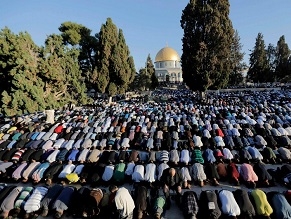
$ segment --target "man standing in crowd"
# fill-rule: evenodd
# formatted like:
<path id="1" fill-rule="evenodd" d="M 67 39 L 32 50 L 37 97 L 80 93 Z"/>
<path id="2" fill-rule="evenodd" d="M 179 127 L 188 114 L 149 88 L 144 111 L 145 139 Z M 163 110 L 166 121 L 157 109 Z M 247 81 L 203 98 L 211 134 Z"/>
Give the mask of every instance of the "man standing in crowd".
<path id="1" fill-rule="evenodd" d="M 131 195 L 127 189 L 123 187 L 119 188 L 115 185 L 111 185 L 110 187 L 109 185 L 109 190 L 111 193 L 115 193 L 115 197 L 114 200 L 118 214 L 120 219 L 133 219 L 133 213 L 135 206 L 133 199 Z"/>
<path id="2" fill-rule="evenodd" d="M 164 193 L 165 193 L 167 208 L 169 208 L 171 204 L 170 195 L 170 190 L 174 190 L 176 193 L 176 200 L 178 203 L 179 205 L 179 201 L 181 198 L 181 196 L 183 181 L 178 171 L 174 168 L 169 168 L 164 170 L 162 175 L 160 181 L 162 185 Z"/>

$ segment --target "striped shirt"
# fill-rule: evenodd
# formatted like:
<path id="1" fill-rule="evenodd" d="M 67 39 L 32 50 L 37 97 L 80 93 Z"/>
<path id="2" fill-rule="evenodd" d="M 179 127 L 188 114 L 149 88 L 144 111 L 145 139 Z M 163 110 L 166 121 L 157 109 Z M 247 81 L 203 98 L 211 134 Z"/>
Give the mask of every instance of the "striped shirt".
<path id="1" fill-rule="evenodd" d="M 16 151 L 11 160 L 14 161 L 19 161 L 20 157 L 21 157 L 25 150 L 23 149 L 19 149 L 21 150 Z"/>
<path id="2" fill-rule="evenodd" d="M 197 149 L 194 149 L 191 156 L 193 164 L 194 163 L 195 163 L 197 162 L 202 164 L 204 163 L 204 159 L 203 159 L 201 150 Z"/>
<path id="3" fill-rule="evenodd" d="M 27 201 L 24 206 L 24 211 L 25 209 L 26 213 L 31 213 L 36 211 L 40 209 L 40 205 L 41 201 L 46 194 L 48 190 L 48 188 L 40 186 L 40 187 L 35 188 L 35 189 L 32 194 Z"/>
<path id="4" fill-rule="evenodd" d="M 160 155 L 159 161 L 160 160 L 162 162 L 163 162 L 167 163 L 169 160 L 169 152 L 164 150 L 163 150 Z"/>
<path id="5" fill-rule="evenodd" d="M 23 208 L 24 205 L 26 201 L 30 196 L 34 188 L 32 187 L 25 187 L 20 193 L 16 200 L 15 199 L 14 208 Z"/>

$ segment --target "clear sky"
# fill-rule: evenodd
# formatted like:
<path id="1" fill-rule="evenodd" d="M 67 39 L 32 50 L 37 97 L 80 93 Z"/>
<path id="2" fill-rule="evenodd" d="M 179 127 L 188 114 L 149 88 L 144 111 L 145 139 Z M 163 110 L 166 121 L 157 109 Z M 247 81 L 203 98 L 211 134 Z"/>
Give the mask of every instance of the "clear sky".
<path id="1" fill-rule="evenodd" d="M 181 56 L 182 50 L 182 45 L 181 41 L 183 34 L 180 24 L 180 20 L 182 11 L 188 2 L 188 0 L 49 0 L 45 1 L 39 0 L 1 0 L 0 15 L 0 28 L 8 27 L 15 33 L 22 31 L 26 31 L 30 33 L 34 41 L 38 45 L 43 45 L 47 35 L 54 33 L 59 33 L 58 28 L 62 22 L 69 21 L 75 22 L 83 25 L 91 29 L 94 34 L 100 31 L 101 24 L 105 22 L 107 17 L 111 17 L 118 28 L 122 28 L 132 56 L 134 57 L 136 69 L 144 67 L 147 55 L 150 54 L 152 59 L 154 60 L 156 53 L 162 48 L 167 45 L 175 49 Z M 280 36 L 284 35 L 287 43 L 291 48 L 291 0 L 230 0 L 230 17 L 233 23 L 234 28 L 238 30 L 243 46 L 243 50 L 246 54 L 244 60 L 248 63 L 250 50 L 254 47 L 256 37 L 259 32 L 263 33 L 266 46 L 270 43 L 276 45 Z"/>

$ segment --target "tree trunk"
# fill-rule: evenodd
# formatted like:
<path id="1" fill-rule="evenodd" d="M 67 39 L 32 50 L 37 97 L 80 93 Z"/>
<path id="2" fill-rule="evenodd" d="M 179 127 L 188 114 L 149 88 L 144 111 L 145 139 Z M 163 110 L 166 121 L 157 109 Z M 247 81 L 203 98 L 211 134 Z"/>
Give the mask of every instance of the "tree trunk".
<path id="1" fill-rule="evenodd" d="M 54 122 L 54 110 L 45 110 L 45 113 L 47 117 L 46 118 L 46 122 L 52 124 L 54 124 L 55 120 Z"/>
<path id="2" fill-rule="evenodd" d="M 206 97 L 206 93 L 204 91 L 200 91 L 199 94 L 199 100 L 201 101 L 205 99 Z"/>
<path id="3" fill-rule="evenodd" d="M 112 102 L 112 96 L 110 96 L 108 102 L 109 106 Z"/>

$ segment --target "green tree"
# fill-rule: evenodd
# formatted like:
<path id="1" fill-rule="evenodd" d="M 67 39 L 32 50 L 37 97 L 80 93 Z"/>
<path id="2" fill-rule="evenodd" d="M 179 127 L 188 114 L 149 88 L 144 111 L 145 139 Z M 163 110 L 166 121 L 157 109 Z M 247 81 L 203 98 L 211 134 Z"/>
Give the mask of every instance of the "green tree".
<path id="1" fill-rule="evenodd" d="M 134 81 L 134 89 L 140 90 L 143 91 L 149 88 L 150 88 L 151 84 L 151 80 L 150 75 L 147 74 L 146 68 L 141 68 L 137 74 Z"/>
<path id="2" fill-rule="evenodd" d="M 291 72 L 291 55 L 288 60 L 288 72 Z M 291 75 L 290 73 L 288 77 L 287 75 L 284 79 L 286 82 L 290 82 L 291 80 Z"/>
<path id="3" fill-rule="evenodd" d="M 90 88 L 92 88 L 95 80 L 96 80 L 96 55 L 98 51 L 98 41 L 96 36 L 91 36 L 91 30 L 84 26 L 73 22 L 63 22 L 59 28 L 63 41 L 65 45 L 70 45 L 79 50 L 79 54 L 78 59 L 79 65 L 82 72 L 82 75 L 85 79 L 85 84 Z M 94 78 L 94 80 L 91 79 Z"/>
<path id="4" fill-rule="evenodd" d="M 103 93 L 107 90 L 106 89 L 110 82 L 110 75 L 111 77 L 115 73 L 114 68 L 113 55 L 113 51 L 116 45 L 117 45 L 118 37 L 118 30 L 115 24 L 113 23 L 111 18 L 107 18 L 106 23 L 102 25 L 100 31 L 98 35 L 99 49 L 99 51 L 97 55 L 98 59 L 97 60 L 97 66 L 96 75 L 97 73 L 96 81 L 97 89 L 102 93 Z"/>
<path id="5" fill-rule="evenodd" d="M 148 88 L 151 89 L 156 89 L 154 88 L 158 87 L 159 83 L 157 78 L 155 74 L 155 70 L 154 65 L 150 56 L 150 54 L 149 54 L 146 61 L 146 72 L 150 79 L 150 84 Z"/>
<path id="6" fill-rule="evenodd" d="M 0 33 L 0 64 L 1 102 L 0 100 L 1 108 L 1 112 L 9 116 L 26 113 L 30 113 L 44 109 L 46 104 L 43 98 L 43 84 L 39 77 L 38 69 L 39 55 L 39 48 L 33 41 L 27 32 L 21 32 L 17 35 L 11 32 L 8 28 L 3 28 Z"/>
<path id="7" fill-rule="evenodd" d="M 106 19 L 106 23 L 101 26 L 101 29 L 98 35 L 98 41 L 99 49 L 97 59 L 97 68 L 95 72 L 96 82 L 97 87 L 100 92 L 104 93 L 105 91 L 109 92 L 109 84 L 113 82 L 116 86 L 118 93 L 124 93 L 129 87 L 130 83 L 134 80 L 135 72 L 134 62 L 124 38 L 123 31 L 117 28 L 115 24 L 113 23 L 111 18 Z M 112 90 L 112 86 L 111 85 L 110 90 Z"/>
<path id="8" fill-rule="evenodd" d="M 205 91 L 209 88 L 219 88 L 223 87 L 228 83 L 229 75 L 231 71 L 231 48 L 234 32 L 231 21 L 229 18 L 229 9 L 230 5 L 228 0 L 212 1 L 214 0 L 190 0 L 190 1 L 183 11 L 181 19 L 181 26 L 184 32 L 182 40 L 182 44 L 183 53 L 181 59 L 184 82 L 193 90 Z"/>
<path id="9" fill-rule="evenodd" d="M 256 40 L 255 46 L 250 55 L 250 62 L 249 60 L 250 65 L 248 73 L 248 79 L 249 79 L 256 83 L 263 82 L 265 82 L 267 78 L 265 77 L 268 72 L 269 72 L 266 49 L 265 44 L 262 33 L 258 33 Z"/>
<path id="10" fill-rule="evenodd" d="M 150 54 L 148 54 L 146 61 L 146 68 L 147 74 L 151 76 L 151 75 L 155 74 L 155 70 L 153 62 L 150 56 Z"/>
<path id="11" fill-rule="evenodd" d="M 87 36 L 90 36 L 91 32 L 91 30 L 80 24 L 68 21 L 61 24 L 62 25 L 58 28 L 61 33 L 62 38 L 63 40 L 66 45 L 71 44 L 69 45 L 75 46 L 80 45 L 81 41 Z"/>
<path id="12" fill-rule="evenodd" d="M 267 55 L 268 70 L 269 70 L 266 76 L 268 82 L 272 82 L 276 80 L 275 74 L 276 64 L 275 59 L 276 61 L 276 48 L 273 44 L 269 44 L 266 51 Z"/>
<path id="13" fill-rule="evenodd" d="M 232 85 L 237 85 L 243 82 L 243 78 L 242 71 L 246 68 L 246 64 L 244 62 L 243 64 L 244 53 L 240 50 L 242 50 L 242 44 L 240 43 L 240 39 L 239 35 L 237 31 L 234 32 L 233 41 L 231 47 L 231 58 L 230 56 L 231 62 L 231 68 L 232 70 L 229 77 L 229 84 Z"/>
<path id="14" fill-rule="evenodd" d="M 136 72 L 134 79 L 131 83 L 130 86 L 130 90 L 138 90 L 138 85 L 139 87 L 138 83 L 139 85 L 139 72 Z"/>
<path id="15" fill-rule="evenodd" d="M 290 72 L 288 68 L 288 63 L 290 55 L 290 50 L 287 43 L 286 44 L 284 35 L 280 37 L 278 43 L 277 41 L 276 54 L 275 62 L 276 64 L 275 73 L 275 77 L 280 80 L 289 75 L 290 75 Z"/>
<path id="16" fill-rule="evenodd" d="M 118 37 L 117 44 L 114 46 L 113 51 L 113 62 L 114 68 L 112 72 L 110 72 L 110 81 L 115 83 L 118 88 L 118 92 L 121 93 L 128 89 L 128 88 L 132 74 L 129 62 L 129 50 L 127 45 L 126 44 L 123 32 L 120 28 L 118 32 Z"/>
<path id="17" fill-rule="evenodd" d="M 131 85 L 134 80 L 136 75 L 136 71 L 133 57 L 131 56 L 129 56 L 128 59 L 129 68 L 131 69 L 130 74 L 131 72 L 129 79 L 129 85 Z"/>
<path id="18" fill-rule="evenodd" d="M 85 89 L 84 78 L 82 78 L 80 68 L 78 64 L 78 57 L 79 53 L 78 49 L 74 48 L 70 48 L 63 44 L 63 39 L 61 35 L 53 34 L 46 39 L 45 46 L 41 51 L 42 57 L 41 63 L 39 67 L 41 74 L 42 79 L 45 84 L 44 89 L 44 97 L 47 101 L 47 107 L 52 108 L 60 107 L 70 102 L 84 104 L 87 100 L 85 93 Z"/>
<path id="19" fill-rule="evenodd" d="M 135 78 L 131 86 L 131 87 L 134 91 L 134 89 L 140 90 L 153 89 L 157 87 L 158 85 L 158 80 L 156 76 L 155 75 L 155 71 L 153 63 L 151 58 L 149 54 L 146 60 L 145 67 L 146 68 L 141 68 L 138 73 L 137 72 Z"/>
<path id="20" fill-rule="evenodd" d="M 139 72 L 139 83 L 138 87 L 139 85 L 142 89 L 143 90 L 149 89 L 151 85 L 151 78 L 149 74 L 148 74 L 146 69 L 145 68 L 141 68 Z"/>
<path id="21" fill-rule="evenodd" d="M 151 79 L 151 89 L 154 89 L 158 87 L 159 86 L 159 82 L 158 79 L 155 74 L 152 74 L 150 81 Z"/>
<path id="22" fill-rule="evenodd" d="M 110 83 L 108 87 L 108 94 L 111 96 L 113 96 L 117 94 L 117 91 L 118 89 L 115 83 L 111 82 Z"/>

